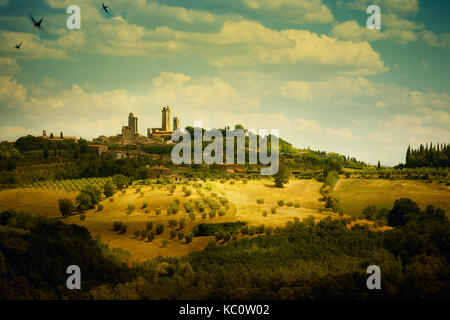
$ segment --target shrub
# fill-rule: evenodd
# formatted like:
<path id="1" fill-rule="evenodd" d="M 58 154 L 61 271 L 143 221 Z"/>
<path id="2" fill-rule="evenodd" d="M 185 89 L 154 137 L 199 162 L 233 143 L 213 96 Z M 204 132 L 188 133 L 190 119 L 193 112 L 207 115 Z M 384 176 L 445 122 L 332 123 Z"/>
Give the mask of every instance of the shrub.
<path id="1" fill-rule="evenodd" d="M 243 184 L 247 184 L 248 182 L 248 180 L 246 179 L 244 179 L 242 180 Z"/>
<path id="2" fill-rule="evenodd" d="M 178 221 L 173 219 L 172 219 L 168 221 L 168 226 L 169 228 L 173 228 L 177 226 L 178 225 Z"/>
<path id="3" fill-rule="evenodd" d="M 163 233 L 164 231 L 164 224 L 160 223 L 157 223 L 156 226 L 156 234 L 158 235 Z"/>
<path id="4" fill-rule="evenodd" d="M 92 205 L 91 199 L 89 195 L 84 193 L 80 193 L 76 198 L 77 208 L 81 212 L 89 209 L 93 206 Z"/>
<path id="5" fill-rule="evenodd" d="M 146 223 L 146 230 L 147 230 L 149 231 L 153 229 L 153 221 L 150 221 Z"/>
<path id="6" fill-rule="evenodd" d="M 142 190 L 140 193 L 141 198 L 142 197 L 144 196 L 144 192 Z"/>
<path id="7" fill-rule="evenodd" d="M 256 200 L 257 204 L 264 204 L 264 199 L 258 199 Z"/>
<path id="8" fill-rule="evenodd" d="M 182 230 L 185 226 L 185 218 L 180 218 L 179 223 L 180 230 L 181 228 Z"/>
<path id="9" fill-rule="evenodd" d="M 129 203 L 127 206 L 127 207 L 126 211 L 128 215 L 132 213 L 135 209 L 135 206 L 134 205 Z"/>
<path id="10" fill-rule="evenodd" d="M 156 208 L 158 209 L 155 209 L 155 213 L 156 215 L 160 215 L 162 212 L 160 208 Z"/>
<path id="11" fill-rule="evenodd" d="M 294 204 L 295 209 L 296 208 L 300 208 L 300 203 L 296 202 Z"/>
<path id="12" fill-rule="evenodd" d="M 110 180 L 108 181 L 107 181 L 103 188 L 103 193 L 104 193 L 106 197 L 110 197 L 114 195 L 115 190 L 115 186 L 111 180 Z"/>
<path id="13" fill-rule="evenodd" d="M 118 233 L 123 234 L 127 232 L 127 225 L 125 224 L 121 224 L 120 228 L 120 232 Z"/>
<path id="14" fill-rule="evenodd" d="M 155 235 L 154 231 L 152 231 L 148 233 L 147 237 L 147 241 L 150 242 L 154 240 L 155 236 Z"/>
<path id="15" fill-rule="evenodd" d="M 84 221 L 86 217 L 85 213 L 83 212 L 82 212 L 79 217 L 81 221 Z"/>
<path id="16" fill-rule="evenodd" d="M 230 240 L 231 238 L 231 233 L 227 232 L 225 233 L 223 238 L 225 242 Z"/>
<path id="17" fill-rule="evenodd" d="M 140 235 L 140 231 L 138 230 L 137 229 L 134 233 L 135 238 L 137 239 Z"/>
<path id="18" fill-rule="evenodd" d="M 113 230 L 115 231 L 119 231 L 121 226 L 123 223 L 118 221 L 114 221 L 113 224 Z"/>
<path id="19" fill-rule="evenodd" d="M 185 242 L 188 243 L 192 242 L 193 238 L 193 237 L 192 233 L 186 233 L 184 239 L 185 237 Z"/>
<path id="20" fill-rule="evenodd" d="M 203 220 L 207 218 L 207 214 L 206 213 L 202 213 L 202 218 Z"/>
<path id="21" fill-rule="evenodd" d="M 267 210 L 264 210 L 262 214 L 264 216 L 262 217 L 267 217 Z"/>
<path id="22" fill-rule="evenodd" d="M 194 221 L 196 217 L 195 213 L 194 212 L 190 212 L 192 213 L 189 213 L 189 218 L 192 220 L 190 221 Z"/>
<path id="23" fill-rule="evenodd" d="M 175 238 L 177 234 L 176 230 L 171 230 L 170 233 L 170 238 L 173 239 Z"/>
<path id="24" fill-rule="evenodd" d="M 224 209 L 220 209 L 218 212 L 218 215 L 221 217 L 226 215 L 226 211 Z"/>
<path id="25" fill-rule="evenodd" d="M 282 207 L 280 206 L 284 206 L 285 203 L 284 200 L 278 200 L 277 204 L 278 202 L 278 206 Z"/>
<path id="26" fill-rule="evenodd" d="M 145 209 L 144 213 L 147 214 L 151 213 L 150 212 L 150 210 L 146 209 Z"/>
<path id="27" fill-rule="evenodd" d="M 96 205 L 101 201 L 102 197 L 102 192 L 100 188 L 95 185 L 86 185 L 81 189 L 80 193 L 88 195 L 90 198 L 92 206 L 95 205 Z"/>
<path id="28" fill-rule="evenodd" d="M 136 189 L 136 193 L 140 193 L 142 189 L 140 188 L 142 187 L 137 187 Z"/>
<path id="29" fill-rule="evenodd" d="M 272 207 L 271 209 L 271 213 L 274 214 L 275 214 L 277 209 L 275 208 L 277 207 Z"/>
<path id="30" fill-rule="evenodd" d="M 167 208 L 167 213 L 170 214 L 174 214 L 178 213 L 179 209 L 178 203 L 177 201 L 173 201 L 170 205 L 168 209 Z"/>
<path id="31" fill-rule="evenodd" d="M 214 211 L 210 211 L 209 214 L 209 218 L 211 219 L 215 218 L 216 214 L 216 212 Z"/>
<path id="32" fill-rule="evenodd" d="M 230 182 L 230 185 L 234 185 L 235 183 L 234 179 L 233 181 L 232 179 Z"/>
<path id="33" fill-rule="evenodd" d="M 161 241 L 162 247 L 166 247 L 168 245 L 169 241 L 166 239 L 162 239 Z"/>
<path id="34" fill-rule="evenodd" d="M 178 232 L 177 236 L 179 240 L 185 239 L 184 238 L 184 233 L 182 232 Z"/>
<path id="35" fill-rule="evenodd" d="M 148 232 L 145 230 L 143 230 L 140 232 L 141 236 L 142 240 L 143 240 L 148 237 Z"/>
<path id="36" fill-rule="evenodd" d="M 113 176 L 113 183 L 114 183 L 116 188 L 122 191 L 122 195 L 126 193 L 126 191 L 121 190 L 129 186 L 129 179 L 123 175 L 122 174 L 118 174 Z"/>
<path id="37" fill-rule="evenodd" d="M 114 198 L 112 196 L 110 199 L 109 197 L 109 202 L 113 202 L 114 200 Z"/>
<path id="38" fill-rule="evenodd" d="M 69 215 L 74 211 L 75 207 L 71 199 L 63 198 L 65 199 L 58 199 L 59 209 L 63 217 L 65 217 Z"/>
<path id="39" fill-rule="evenodd" d="M 187 188 L 184 192 L 185 196 L 188 197 L 192 195 L 192 191 L 188 189 Z"/>
<path id="40" fill-rule="evenodd" d="M 195 203 L 196 206 L 199 211 L 200 212 L 204 212 L 205 208 L 203 201 L 199 200 L 198 199 Z"/>
<path id="41" fill-rule="evenodd" d="M 194 211 L 194 209 L 193 205 L 189 202 L 184 202 L 184 204 L 183 205 L 187 213 L 190 213 Z"/>
<path id="42" fill-rule="evenodd" d="M 292 201 L 288 201 L 290 202 L 286 202 L 288 203 L 286 204 L 288 207 L 292 207 L 293 206 L 293 202 Z"/>

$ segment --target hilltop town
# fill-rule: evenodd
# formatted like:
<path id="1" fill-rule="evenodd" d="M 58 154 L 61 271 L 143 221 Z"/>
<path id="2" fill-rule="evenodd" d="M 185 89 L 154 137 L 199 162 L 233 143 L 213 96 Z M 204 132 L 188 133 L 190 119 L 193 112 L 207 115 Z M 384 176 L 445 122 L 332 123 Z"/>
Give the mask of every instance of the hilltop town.
<path id="1" fill-rule="evenodd" d="M 180 129 L 179 121 L 179 117 L 173 117 L 173 130 L 171 130 L 170 120 L 171 118 L 171 111 L 169 106 L 164 106 L 162 109 L 162 120 L 161 127 L 157 128 L 147 128 L 147 137 L 138 133 L 138 118 L 133 115 L 131 112 L 128 117 L 128 126 L 122 126 L 121 133 L 114 136 L 109 136 L 109 137 L 102 135 L 97 138 L 93 139 L 93 143 L 107 143 L 109 144 L 116 143 L 122 146 L 130 144 L 141 145 L 153 145 L 174 144 L 169 140 L 174 130 Z"/>

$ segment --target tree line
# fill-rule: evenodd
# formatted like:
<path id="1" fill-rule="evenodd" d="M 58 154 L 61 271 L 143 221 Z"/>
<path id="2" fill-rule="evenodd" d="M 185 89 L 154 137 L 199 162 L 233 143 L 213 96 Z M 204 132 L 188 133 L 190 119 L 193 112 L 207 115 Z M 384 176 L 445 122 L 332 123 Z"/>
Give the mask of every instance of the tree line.
<path id="1" fill-rule="evenodd" d="M 409 145 L 406 154 L 406 163 L 404 166 L 408 168 L 425 167 L 445 168 L 450 166 L 450 145 L 448 144 L 438 143 L 434 145 L 432 143 L 424 145 L 422 143 L 417 149 L 413 149 Z"/>

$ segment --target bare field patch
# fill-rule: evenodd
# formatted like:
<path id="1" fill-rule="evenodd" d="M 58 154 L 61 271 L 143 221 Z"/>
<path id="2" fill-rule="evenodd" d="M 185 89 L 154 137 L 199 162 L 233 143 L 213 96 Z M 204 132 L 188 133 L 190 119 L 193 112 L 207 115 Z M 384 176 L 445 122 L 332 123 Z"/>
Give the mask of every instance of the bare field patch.
<path id="1" fill-rule="evenodd" d="M 64 198 L 68 198 L 75 202 L 76 192 L 55 191 L 46 189 L 28 188 L 20 188 L 18 189 L 9 189 L 0 191 L 0 210 L 13 209 L 26 212 L 32 214 L 44 216 L 51 218 L 57 217 L 61 217 L 61 214 L 59 210 L 58 199 Z"/>
<path id="2" fill-rule="evenodd" d="M 405 180 L 357 179 L 340 179 L 335 187 L 335 193 L 339 196 L 344 213 L 350 215 L 359 215 L 365 207 L 370 205 L 383 206 L 388 208 L 392 207 L 396 199 L 403 198 L 409 198 L 414 201 L 423 209 L 428 205 L 432 205 L 442 208 L 448 213 L 450 210 L 450 187 L 440 184 L 434 182 L 430 184 L 421 181 Z"/>

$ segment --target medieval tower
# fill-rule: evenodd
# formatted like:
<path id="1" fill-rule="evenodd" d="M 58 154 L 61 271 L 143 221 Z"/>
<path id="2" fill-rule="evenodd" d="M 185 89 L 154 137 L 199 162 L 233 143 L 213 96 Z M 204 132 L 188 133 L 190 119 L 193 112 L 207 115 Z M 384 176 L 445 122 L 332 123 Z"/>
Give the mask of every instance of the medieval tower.
<path id="1" fill-rule="evenodd" d="M 128 126 L 131 130 L 132 136 L 136 136 L 138 133 L 138 118 L 136 117 L 134 117 L 133 113 L 130 113 L 129 115 L 128 122 Z"/>
<path id="2" fill-rule="evenodd" d="M 179 122 L 179 118 L 177 117 L 173 117 L 173 131 L 180 129 Z"/>
<path id="3" fill-rule="evenodd" d="M 169 106 L 165 106 L 162 110 L 162 126 L 161 130 L 164 131 L 170 131 L 170 110 Z"/>

